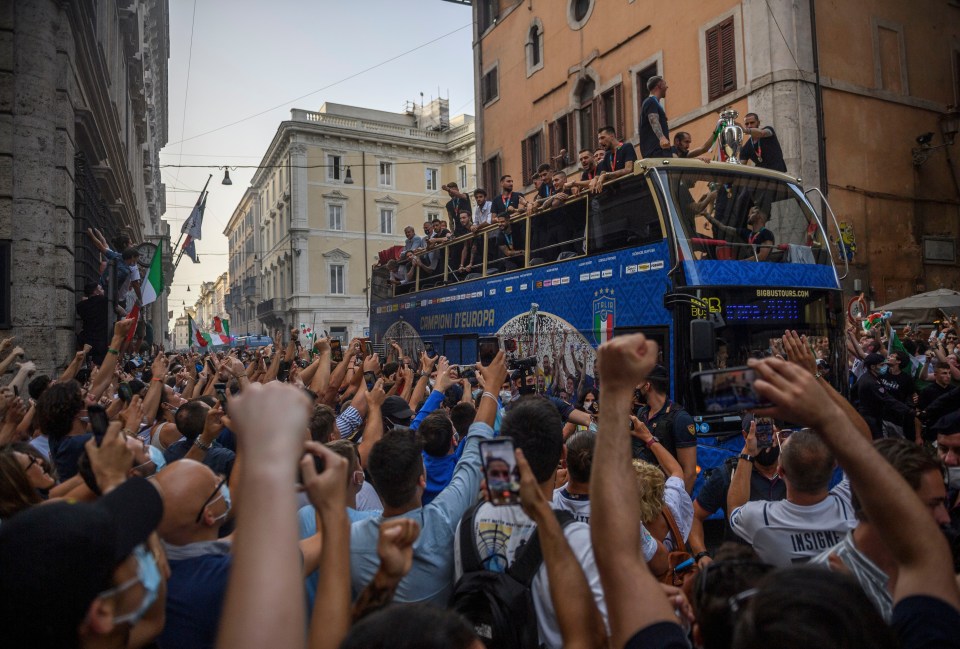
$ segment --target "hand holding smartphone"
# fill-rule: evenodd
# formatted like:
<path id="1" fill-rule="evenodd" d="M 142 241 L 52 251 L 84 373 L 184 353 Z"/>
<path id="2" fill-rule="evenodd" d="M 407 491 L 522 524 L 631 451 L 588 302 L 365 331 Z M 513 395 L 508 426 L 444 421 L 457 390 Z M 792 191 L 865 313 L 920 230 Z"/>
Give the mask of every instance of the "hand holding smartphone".
<path id="1" fill-rule="evenodd" d="M 753 385 L 756 379 L 755 370 L 745 366 L 714 370 L 696 373 L 691 376 L 694 404 L 698 412 L 709 414 L 730 414 L 772 406 L 772 404 L 762 399 L 756 392 Z"/>
<path id="2" fill-rule="evenodd" d="M 513 440 L 507 436 L 493 439 L 480 441 L 480 450 L 487 493 L 490 503 L 497 506 L 518 504 L 520 485 L 519 469 L 516 465 Z"/>
<path id="3" fill-rule="evenodd" d="M 101 405 L 95 404 L 87 406 L 87 411 L 89 420 L 96 444 L 98 447 L 102 444 L 103 438 L 109 425 L 109 420 L 105 408 Z"/>

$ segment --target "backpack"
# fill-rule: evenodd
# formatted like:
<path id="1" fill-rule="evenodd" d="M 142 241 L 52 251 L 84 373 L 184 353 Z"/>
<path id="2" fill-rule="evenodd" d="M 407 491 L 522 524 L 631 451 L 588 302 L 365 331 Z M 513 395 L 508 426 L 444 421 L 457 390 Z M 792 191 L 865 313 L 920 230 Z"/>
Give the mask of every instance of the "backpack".
<path id="1" fill-rule="evenodd" d="M 543 559 L 537 529 L 518 552 L 513 563 L 502 573 L 485 569 L 478 551 L 474 529 L 474 519 L 481 502 L 466 513 L 460 523 L 460 551 L 463 573 L 457 582 L 448 606 L 465 618 L 488 649 L 523 649 L 539 646 L 538 628 L 531 587 L 532 582 L 541 566 Z M 575 520 L 570 512 L 554 510 L 557 519 L 563 528 Z"/>

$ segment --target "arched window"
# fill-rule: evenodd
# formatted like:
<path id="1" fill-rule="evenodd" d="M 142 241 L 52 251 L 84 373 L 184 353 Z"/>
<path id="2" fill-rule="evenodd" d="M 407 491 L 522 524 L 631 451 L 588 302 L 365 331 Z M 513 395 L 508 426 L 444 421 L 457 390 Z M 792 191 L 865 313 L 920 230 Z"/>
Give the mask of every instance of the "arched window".
<path id="1" fill-rule="evenodd" d="M 543 48 L 544 44 L 542 22 L 535 18 L 528 31 L 528 36 L 525 47 L 526 51 L 527 77 L 530 77 L 534 73 L 542 68 L 544 64 Z"/>

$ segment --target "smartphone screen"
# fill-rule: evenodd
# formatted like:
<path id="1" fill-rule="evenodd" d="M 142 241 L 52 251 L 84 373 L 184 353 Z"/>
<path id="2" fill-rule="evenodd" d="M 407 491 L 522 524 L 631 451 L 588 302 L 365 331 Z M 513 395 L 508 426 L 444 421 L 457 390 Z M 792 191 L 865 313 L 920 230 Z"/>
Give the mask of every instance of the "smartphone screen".
<path id="1" fill-rule="evenodd" d="M 195 365 L 196 370 L 198 373 L 203 371 L 204 367 L 202 363 L 197 362 Z"/>
<path id="2" fill-rule="evenodd" d="M 343 352 L 340 339 L 335 338 L 330 341 L 331 349 L 331 357 L 334 362 L 341 362 L 343 359 Z"/>
<path id="3" fill-rule="evenodd" d="M 119 396 L 124 402 L 129 403 L 132 399 L 132 389 L 128 383 L 121 383 L 118 387 L 118 392 Z"/>
<path id="4" fill-rule="evenodd" d="M 739 413 L 748 410 L 772 405 L 759 397 L 753 386 L 756 377 L 753 369 L 743 366 L 733 368 L 695 373 L 691 377 L 695 404 L 699 412 L 711 414 Z"/>
<path id="5" fill-rule="evenodd" d="M 507 436 L 494 439 L 480 441 L 480 450 L 487 493 L 492 505 L 509 505 L 519 503 L 519 472 L 516 466 L 513 440 Z"/>
<path id="6" fill-rule="evenodd" d="M 478 357 L 482 366 L 489 366 L 499 351 L 499 339 L 496 337 L 484 337 L 478 339 Z"/>
<path id="7" fill-rule="evenodd" d="M 226 412 L 227 405 L 226 388 L 226 383 L 215 383 L 214 386 L 216 396 L 221 405 L 224 412 Z"/>
<path id="8" fill-rule="evenodd" d="M 365 339 L 362 344 L 364 349 L 364 357 L 368 357 L 373 355 L 373 348 L 372 343 L 369 339 Z"/>
<path id="9" fill-rule="evenodd" d="M 432 342 L 426 341 L 428 342 L 424 342 L 424 351 L 428 358 L 433 358 L 437 356 L 437 352 L 435 351 L 434 346 Z"/>
<path id="10" fill-rule="evenodd" d="M 97 446 L 101 445 L 104 436 L 108 428 L 109 422 L 105 408 L 99 405 L 91 405 L 87 407 L 87 412 L 91 427 Z"/>
<path id="11" fill-rule="evenodd" d="M 756 418 L 756 437 L 758 449 L 771 448 L 774 443 L 774 428 L 772 419 L 768 418 Z"/>

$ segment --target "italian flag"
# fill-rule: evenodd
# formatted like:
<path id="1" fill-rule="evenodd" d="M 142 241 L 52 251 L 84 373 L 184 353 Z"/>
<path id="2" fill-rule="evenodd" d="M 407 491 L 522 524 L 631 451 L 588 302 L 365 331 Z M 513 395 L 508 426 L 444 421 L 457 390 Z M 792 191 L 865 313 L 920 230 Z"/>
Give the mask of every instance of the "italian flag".
<path id="1" fill-rule="evenodd" d="M 141 286 L 142 302 L 143 306 L 153 303 L 163 291 L 162 256 L 160 247 L 158 247 L 154 254 L 145 279 Z"/>
<path id="2" fill-rule="evenodd" d="M 613 335 L 614 322 L 612 313 L 599 314 L 599 313 L 594 315 L 594 329 L 598 343 L 601 344 L 605 343 L 612 339 Z"/>
<path id="3" fill-rule="evenodd" d="M 214 317 L 213 324 L 213 332 L 210 336 L 210 342 L 215 345 L 230 345 L 229 324 L 228 320 L 218 317 Z"/>
<path id="4" fill-rule="evenodd" d="M 191 317 L 188 316 L 189 320 L 191 344 L 195 343 L 201 348 L 206 347 L 209 343 L 209 334 L 205 334 Z"/>

